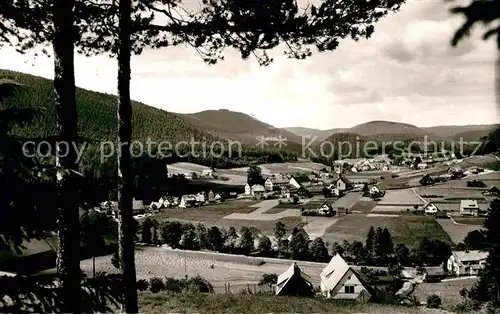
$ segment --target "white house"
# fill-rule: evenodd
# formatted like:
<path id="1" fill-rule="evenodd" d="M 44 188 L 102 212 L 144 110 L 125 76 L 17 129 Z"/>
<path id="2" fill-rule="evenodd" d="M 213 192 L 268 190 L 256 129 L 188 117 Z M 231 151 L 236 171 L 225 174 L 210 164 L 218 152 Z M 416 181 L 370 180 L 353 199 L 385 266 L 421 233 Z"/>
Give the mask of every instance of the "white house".
<path id="1" fill-rule="evenodd" d="M 336 254 L 324 269 L 320 275 L 321 282 L 320 284 L 321 292 L 325 297 L 333 299 L 354 300 L 362 302 L 367 302 L 371 297 L 371 295 L 365 286 L 361 281 L 359 277 L 340 255 Z"/>
<path id="2" fill-rule="evenodd" d="M 197 200 L 195 195 L 189 194 L 191 195 L 183 195 L 181 198 L 179 205 L 180 208 L 186 208 L 191 207 L 195 205 Z"/>
<path id="3" fill-rule="evenodd" d="M 342 176 L 340 176 L 335 182 L 335 187 L 341 191 L 345 191 L 351 188 L 351 182 L 347 179 Z"/>
<path id="4" fill-rule="evenodd" d="M 205 199 L 205 194 L 204 192 L 201 192 L 197 193 L 195 197 L 196 199 L 196 203 L 201 204 L 201 203 L 205 203 L 206 197 Z"/>
<path id="5" fill-rule="evenodd" d="M 428 167 L 427 163 L 419 163 L 418 165 L 417 163 L 417 167 L 420 171 L 421 170 L 428 168 Z"/>
<path id="6" fill-rule="evenodd" d="M 297 189 L 299 189 L 301 186 L 301 184 L 297 182 L 295 178 L 292 177 L 291 179 L 290 177 L 289 184 L 292 186 Z"/>
<path id="7" fill-rule="evenodd" d="M 284 272 L 278 276 L 275 295 L 301 296 L 314 296 L 314 288 L 310 278 L 306 274 L 302 272 L 300 268 L 299 268 L 294 261 L 291 266 Z"/>
<path id="8" fill-rule="evenodd" d="M 488 256 L 488 252 L 476 250 L 470 251 L 452 251 L 452 255 L 450 257 L 447 262 L 447 270 L 457 276 L 466 276 L 477 275 L 481 269 L 483 269 L 485 265 Z"/>
<path id="9" fill-rule="evenodd" d="M 268 191 L 273 191 L 274 185 L 272 180 L 270 179 L 272 178 L 267 178 L 264 184 L 265 190 Z"/>
<path id="10" fill-rule="evenodd" d="M 205 177 L 213 177 L 213 170 L 211 169 L 206 169 L 202 170 L 202 171 L 201 175 Z"/>
<path id="11" fill-rule="evenodd" d="M 479 207 L 477 201 L 478 200 L 461 200 L 460 205 L 460 211 L 461 215 L 464 215 L 477 216 L 479 212 Z"/>
<path id="12" fill-rule="evenodd" d="M 261 195 L 266 191 L 264 186 L 257 184 L 255 184 L 251 186 L 251 194 L 252 196 Z"/>
<path id="13" fill-rule="evenodd" d="M 245 193 L 243 194 L 247 195 L 251 195 L 252 193 L 251 186 L 247 183 L 245 186 Z"/>
<path id="14" fill-rule="evenodd" d="M 370 188 L 369 193 L 372 195 L 380 193 L 380 189 L 376 186 L 372 186 L 374 187 Z"/>
<path id="15" fill-rule="evenodd" d="M 290 198 L 291 196 L 290 190 L 285 186 L 281 187 L 281 197 L 284 198 Z"/>
<path id="16" fill-rule="evenodd" d="M 424 207 L 425 214 L 432 215 L 436 215 L 439 210 L 439 209 L 435 203 L 429 202 Z"/>

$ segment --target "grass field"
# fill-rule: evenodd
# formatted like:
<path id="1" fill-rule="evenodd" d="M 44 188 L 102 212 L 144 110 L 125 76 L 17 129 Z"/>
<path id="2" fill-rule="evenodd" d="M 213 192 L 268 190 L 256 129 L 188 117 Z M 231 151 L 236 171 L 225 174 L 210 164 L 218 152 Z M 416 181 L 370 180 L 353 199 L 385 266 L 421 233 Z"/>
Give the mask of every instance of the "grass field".
<path id="1" fill-rule="evenodd" d="M 483 217 L 454 217 L 454 219 L 457 223 L 471 225 L 476 225 L 483 226 L 484 224 L 485 218 Z"/>
<path id="2" fill-rule="evenodd" d="M 353 212 L 369 213 L 374 208 L 377 203 L 376 201 L 371 201 L 373 200 L 368 201 L 362 200 L 360 201 L 358 201 L 355 205 L 351 207 L 350 211 Z"/>
<path id="3" fill-rule="evenodd" d="M 350 241 L 364 241 L 369 230 L 370 226 L 383 228 L 386 227 L 390 230 L 395 244 L 402 243 L 410 247 L 414 247 L 418 245 L 423 237 L 427 236 L 428 238 L 444 241 L 451 244 L 452 242 L 449 236 L 437 222 L 433 218 L 424 216 L 374 217 L 367 217 L 363 215 L 352 214 L 343 217 L 328 229 L 322 239 L 330 243 L 337 242 L 342 242 L 344 239 Z"/>
<path id="4" fill-rule="evenodd" d="M 386 192 L 385 196 L 378 203 L 378 205 L 391 205 L 404 206 L 423 205 L 422 200 L 417 196 L 413 190 L 391 190 Z"/>
<path id="5" fill-rule="evenodd" d="M 378 188 L 382 190 L 389 190 L 396 189 L 407 188 L 411 185 L 409 185 L 410 178 L 404 177 L 399 177 L 395 178 L 387 178 L 383 180 L 380 181 L 377 185 Z"/>
<path id="6" fill-rule="evenodd" d="M 419 301 L 426 301 L 427 296 L 434 294 L 437 294 L 441 298 L 442 302 L 448 306 L 456 305 L 464 300 L 460 295 L 460 291 L 464 288 L 471 288 L 477 281 L 477 279 L 472 279 L 468 278 L 466 279 L 461 279 L 455 280 L 436 283 L 425 283 L 416 285 L 415 290 L 413 294 L 417 299 Z"/>
<path id="7" fill-rule="evenodd" d="M 251 227 L 256 228 L 264 234 L 268 235 L 273 235 L 275 226 L 278 221 L 283 222 L 290 232 L 294 227 L 302 228 L 306 223 L 304 217 L 287 217 L 277 220 L 273 221 L 257 220 L 233 219 L 222 219 L 215 223 L 219 228 L 228 228 L 234 226 L 238 230 L 242 227 Z"/>
<path id="8" fill-rule="evenodd" d="M 193 208 L 171 208 L 165 209 L 160 213 L 154 216 L 155 219 L 159 221 L 170 218 L 198 221 L 215 222 L 232 213 L 250 213 L 256 210 L 256 208 L 250 206 L 259 202 L 258 200 L 229 200 L 221 204 L 204 206 Z"/>
<path id="9" fill-rule="evenodd" d="M 143 292 L 139 294 L 140 310 L 144 313 L 218 313 L 308 313 L 339 313 L 352 314 L 356 313 L 360 314 L 364 313 L 379 314 L 392 313 L 405 314 L 431 313 L 429 310 L 420 308 L 413 308 L 394 306 L 388 306 L 373 304 L 360 304 L 356 305 L 317 298 L 303 298 L 266 295 L 230 294 L 175 294 L 175 295 L 163 293 L 153 294 L 149 292 Z"/>
<path id="10" fill-rule="evenodd" d="M 467 224 L 461 225 L 454 224 L 451 219 L 437 219 L 436 221 L 440 224 L 444 231 L 448 234 L 452 241 L 456 244 L 462 242 L 465 237 L 470 231 L 482 229 L 482 226 L 476 225 Z"/>

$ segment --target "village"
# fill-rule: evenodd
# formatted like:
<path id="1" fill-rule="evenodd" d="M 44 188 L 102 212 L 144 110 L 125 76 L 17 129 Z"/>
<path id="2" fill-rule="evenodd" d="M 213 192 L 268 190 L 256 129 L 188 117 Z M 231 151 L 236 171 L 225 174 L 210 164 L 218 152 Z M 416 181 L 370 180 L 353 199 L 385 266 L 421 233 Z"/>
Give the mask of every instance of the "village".
<path id="1" fill-rule="evenodd" d="M 472 232 L 481 230 L 490 202 L 499 195 L 500 173 L 475 165 L 468 160 L 446 159 L 421 167 L 422 159 L 413 157 L 413 162 L 406 165 L 395 165 L 387 158 L 358 160 L 354 163 L 340 162 L 327 169 L 324 165 L 309 163 L 281 166 L 281 171 L 268 171 L 281 165 L 268 164 L 246 168 L 247 182 L 258 181 L 235 187 L 232 192 L 210 189 L 193 194 L 165 196 L 147 206 L 140 200 L 134 200 L 135 218 L 141 223 L 146 219 L 204 225 L 208 228 L 250 228 L 255 234 L 252 251 L 259 249 L 262 238 L 269 238 L 272 250 L 279 251 L 282 241 L 275 236 L 275 224 L 282 223 L 287 231 L 286 240 L 290 243 L 296 229 L 304 231 L 309 242 L 321 238 L 332 258 L 328 264 L 278 258 L 271 258 L 257 270 L 253 261 L 238 262 L 249 265 L 246 271 L 252 273 L 241 278 L 233 272 L 221 278 L 206 269 L 201 270 L 195 261 L 203 257 L 204 251 L 194 252 L 189 269 L 205 275 L 206 279 L 225 286 L 231 282 L 256 283 L 266 271 L 279 274 L 272 291 L 279 295 L 310 295 L 316 292 L 329 298 L 368 301 L 373 293 L 373 280 L 367 280 L 367 267 L 378 269 L 387 274 L 388 269 L 381 264 L 368 265 L 349 250 L 360 241 L 362 248 L 370 228 L 387 229 L 396 245 L 403 245 L 413 252 L 427 240 L 445 243 L 451 250 L 438 263 L 430 260 L 422 263 L 408 262 L 397 274 L 405 283 L 397 293 L 400 297 L 425 303 L 427 297 L 436 294 L 446 302 L 456 302 L 462 288 L 472 286 L 487 257 L 488 253 L 464 247 L 464 239 Z M 194 177 L 209 178 L 228 170 L 205 169 Z M 104 202 L 99 210 L 109 212 L 112 216 L 117 204 L 113 202 Z M 169 273 L 174 277 L 182 276 L 186 271 L 170 269 Z M 176 249 L 164 243 L 156 249 L 172 250 Z M 219 257 L 210 255 L 211 269 Z M 137 260 L 138 274 L 141 275 L 141 258 Z M 147 278 L 153 276 L 150 269 L 143 276 Z M 334 247 L 343 247 L 344 254 Z M 251 255 L 247 259 L 263 258 Z"/>

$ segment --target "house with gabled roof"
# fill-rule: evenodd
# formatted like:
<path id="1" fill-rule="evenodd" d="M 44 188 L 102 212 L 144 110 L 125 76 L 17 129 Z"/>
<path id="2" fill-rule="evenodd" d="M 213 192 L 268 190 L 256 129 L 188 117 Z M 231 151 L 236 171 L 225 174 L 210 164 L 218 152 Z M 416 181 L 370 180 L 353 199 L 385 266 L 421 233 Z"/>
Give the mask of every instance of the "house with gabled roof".
<path id="1" fill-rule="evenodd" d="M 271 178 L 267 178 L 264 184 L 266 191 L 272 191 L 278 188 L 285 186 L 289 184 L 289 180 L 285 177 L 286 178 L 280 177 L 269 177 Z"/>
<path id="2" fill-rule="evenodd" d="M 436 204 L 432 202 L 428 202 L 428 203 L 424 205 L 423 209 L 424 209 L 425 214 L 432 215 L 436 215 L 440 210 Z"/>
<path id="3" fill-rule="evenodd" d="M 460 213 L 461 215 L 478 216 L 479 212 L 479 207 L 477 201 L 478 200 L 461 200 L 460 205 Z"/>
<path id="4" fill-rule="evenodd" d="M 366 285 L 361 281 L 360 277 L 345 261 L 339 254 L 336 254 L 324 269 L 320 275 L 321 282 L 320 285 L 321 291 L 324 296 L 331 299 L 344 300 L 354 300 L 358 302 L 367 302 L 371 298 L 371 294 L 368 290 Z"/>
<path id="5" fill-rule="evenodd" d="M 476 275 L 485 267 L 488 256 L 489 255 L 487 251 L 471 250 L 469 251 L 453 251 L 447 262 L 447 270 L 457 276 L 469 276 Z"/>
<path id="6" fill-rule="evenodd" d="M 278 277 L 276 288 L 276 295 L 283 296 L 293 296 L 310 297 L 314 296 L 314 289 L 313 285 L 309 276 L 302 272 L 294 261 L 291 266 L 284 272 L 280 275 Z"/>
<path id="7" fill-rule="evenodd" d="M 353 185 L 350 181 L 342 175 L 339 176 L 339 177 L 334 183 L 337 189 L 341 191 L 345 191 L 351 189 Z"/>
<path id="8" fill-rule="evenodd" d="M 188 195 L 183 195 L 178 206 L 181 208 L 186 208 L 195 206 L 197 200 L 196 195 L 190 194 Z"/>

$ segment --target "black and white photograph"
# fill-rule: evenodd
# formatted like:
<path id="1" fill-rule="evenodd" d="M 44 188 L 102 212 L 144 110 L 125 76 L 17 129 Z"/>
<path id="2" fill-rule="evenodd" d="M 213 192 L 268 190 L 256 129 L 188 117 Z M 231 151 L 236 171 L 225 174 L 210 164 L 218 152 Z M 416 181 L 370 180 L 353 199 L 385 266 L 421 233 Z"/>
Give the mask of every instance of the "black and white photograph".
<path id="1" fill-rule="evenodd" d="M 0 0 L 0 313 L 228 313 L 243 314 L 284 313 L 405 314 L 500 313 L 500 0 Z"/>

